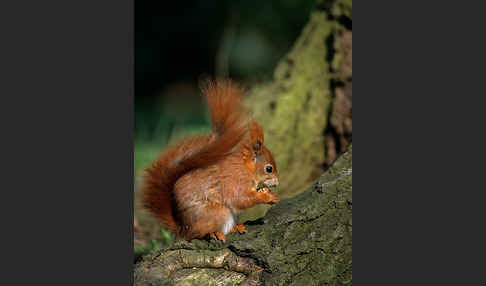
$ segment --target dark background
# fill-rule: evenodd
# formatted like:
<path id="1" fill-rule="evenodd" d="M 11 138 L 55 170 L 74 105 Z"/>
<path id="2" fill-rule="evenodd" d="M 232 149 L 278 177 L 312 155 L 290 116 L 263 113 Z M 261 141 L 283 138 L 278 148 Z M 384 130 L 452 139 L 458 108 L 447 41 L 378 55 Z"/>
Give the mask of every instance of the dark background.
<path id="1" fill-rule="evenodd" d="M 226 76 L 240 82 L 263 81 L 271 78 L 273 69 L 278 61 L 290 48 L 308 19 L 311 9 L 315 4 L 315 0 L 255 1 L 228 1 L 224 0 L 214 1 L 195 0 L 191 1 L 172 1 L 169 6 L 163 1 L 140 1 L 135 4 L 135 142 L 158 140 L 165 143 L 172 134 L 173 128 L 180 123 L 181 127 L 207 125 L 198 92 L 198 80 L 202 76 Z M 170 111 L 163 108 L 170 105 Z"/>

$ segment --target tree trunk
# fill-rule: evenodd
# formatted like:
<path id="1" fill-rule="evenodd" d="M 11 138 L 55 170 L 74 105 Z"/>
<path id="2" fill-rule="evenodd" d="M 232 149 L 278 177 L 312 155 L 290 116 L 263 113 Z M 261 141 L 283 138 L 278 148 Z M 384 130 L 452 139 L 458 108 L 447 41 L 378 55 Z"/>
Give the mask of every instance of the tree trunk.
<path id="1" fill-rule="evenodd" d="M 135 286 L 150 285 L 328 285 L 352 285 L 352 145 L 347 150 L 319 179 L 311 188 L 295 197 L 283 200 L 269 210 L 263 219 L 247 223 L 248 233 L 242 235 L 236 234 L 228 235 L 226 243 L 196 239 L 191 242 L 180 240 L 160 251 L 152 252 L 135 266 Z"/>
<path id="2" fill-rule="evenodd" d="M 316 10 L 312 13 L 309 21 L 290 52 L 281 60 L 275 71 L 273 82 L 252 88 L 247 101 L 258 121 L 262 123 L 265 133 L 265 145 L 273 152 L 279 172 L 280 185 L 277 191 L 279 197 L 284 198 L 292 197 L 308 188 L 336 158 L 346 150 L 351 141 L 352 123 L 352 0 L 339 0 L 337 1 L 319 1 Z M 244 213 L 241 217 L 241 221 L 252 220 L 263 216 L 267 206 L 260 205 Z"/>

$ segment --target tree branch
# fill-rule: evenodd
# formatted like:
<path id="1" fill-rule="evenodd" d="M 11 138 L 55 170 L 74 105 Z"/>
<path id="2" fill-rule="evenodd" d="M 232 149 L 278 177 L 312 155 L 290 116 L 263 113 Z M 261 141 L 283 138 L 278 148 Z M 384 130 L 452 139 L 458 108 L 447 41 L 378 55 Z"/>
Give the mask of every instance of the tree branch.
<path id="1" fill-rule="evenodd" d="M 280 285 L 291 282 L 297 285 L 346 285 L 352 283 L 352 145 L 347 152 L 338 159 L 331 167 L 311 188 L 294 198 L 283 200 L 269 210 L 263 219 L 247 223 L 248 233 L 242 235 L 234 234 L 228 236 L 226 243 L 196 239 L 191 242 L 180 240 L 160 251 L 155 252 L 145 257 L 135 268 L 135 285 L 166 285 L 188 283 L 182 285 L 258 285 L 263 283 L 267 285 Z"/>

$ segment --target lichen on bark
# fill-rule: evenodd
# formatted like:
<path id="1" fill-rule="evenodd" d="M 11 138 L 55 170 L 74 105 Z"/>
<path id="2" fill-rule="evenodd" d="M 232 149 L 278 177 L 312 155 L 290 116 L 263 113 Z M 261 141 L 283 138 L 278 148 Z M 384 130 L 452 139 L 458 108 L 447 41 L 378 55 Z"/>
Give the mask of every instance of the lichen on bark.
<path id="1" fill-rule="evenodd" d="M 351 106 L 352 98 L 352 2 L 347 0 L 318 1 L 316 10 L 311 14 L 310 19 L 289 53 L 278 64 L 271 82 L 255 86 L 250 90 L 247 102 L 258 121 L 263 124 L 265 135 L 265 143 L 274 155 L 279 170 L 280 184 L 277 191 L 280 198 L 290 198 L 303 191 L 351 144 L 352 122 Z M 243 213 L 240 221 L 253 220 L 262 216 L 269 206 L 261 205 Z"/>
<path id="2" fill-rule="evenodd" d="M 325 24 L 326 20 L 325 12 L 316 12 L 311 17 L 310 23 L 305 28 L 292 50 L 280 63 L 275 71 L 274 81 L 268 85 L 257 87 L 252 90 L 248 102 L 252 102 L 252 109 L 256 118 L 264 125 L 266 139 L 265 143 L 275 156 L 281 179 L 281 196 L 285 198 L 285 190 L 292 190 L 300 187 L 313 176 L 316 168 L 324 161 L 324 145 L 322 133 L 327 123 L 326 115 L 330 105 L 328 65 L 326 61 L 326 53 L 325 40 L 331 31 L 330 26 Z"/>

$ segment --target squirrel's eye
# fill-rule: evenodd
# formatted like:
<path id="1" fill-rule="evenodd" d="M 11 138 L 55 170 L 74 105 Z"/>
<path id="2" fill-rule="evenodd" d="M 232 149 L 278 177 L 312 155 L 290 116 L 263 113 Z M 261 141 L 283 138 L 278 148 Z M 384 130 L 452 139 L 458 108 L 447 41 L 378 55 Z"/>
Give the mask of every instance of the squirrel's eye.
<path id="1" fill-rule="evenodd" d="M 268 173 L 271 173 L 273 170 L 272 166 L 268 165 L 265 167 L 265 171 Z"/>

